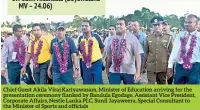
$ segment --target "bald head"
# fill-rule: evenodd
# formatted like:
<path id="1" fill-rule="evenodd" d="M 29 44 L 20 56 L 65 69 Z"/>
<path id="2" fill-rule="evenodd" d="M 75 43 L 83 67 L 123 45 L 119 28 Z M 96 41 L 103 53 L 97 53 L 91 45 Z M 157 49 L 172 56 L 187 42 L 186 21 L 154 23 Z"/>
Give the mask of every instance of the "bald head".
<path id="1" fill-rule="evenodd" d="M 198 25 L 198 19 L 196 15 L 191 14 L 187 16 L 185 20 L 185 24 L 183 25 L 185 25 L 185 29 L 189 32 L 192 32 L 196 30 Z"/>

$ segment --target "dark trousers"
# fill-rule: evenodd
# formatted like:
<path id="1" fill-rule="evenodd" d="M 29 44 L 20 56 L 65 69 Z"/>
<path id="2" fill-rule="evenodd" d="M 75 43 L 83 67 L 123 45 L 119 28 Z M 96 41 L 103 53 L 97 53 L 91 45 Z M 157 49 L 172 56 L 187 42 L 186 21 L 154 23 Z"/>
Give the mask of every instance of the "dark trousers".
<path id="1" fill-rule="evenodd" d="M 21 73 L 20 75 L 22 67 L 19 63 L 20 62 L 10 62 L 7 64 L 8 70 L 8 77 L 10 84 L 20 84 L 20 77 Z M 28 75 L 28 80 L 24 83 L 29 84 L 35 84 L 35 82 L 33 80 L 32 74 L 29 63 L 26 68 L 26 72 Z"/>
<path id="2" fill-rule="evenodd" d="M 122 80 L 124 84 L 134 84 L 134 74 L 120 73 L 109 73 L 109 83 L 112 84 L 120 84 L 121 83 L 121 79 Z"/>
<path id="3" fill-rule="evenodd" d="M 48 71 L 49 61 L 46 62 L 38 65 L 40 66 L 38 68 L 34 68 L 33 70 L 33 74 L 36 84 L 47 84 L 48 82 Z"/>
<path id="4" fill-rule="evenodd" d="M 1 84 L 7 84 L 7 81 L 5 77 L 1 75 Z"/>
<path id="5" fill-rule="evenodd" d="M 90 68 L 86 68 L 86 63 L 84 61 L 82 62 L 83 74 L 83 84 L 103 84 L 102 75 L 102 64 L 103 66 L 102 61 L 101 59 L 97 61 L 93 63 L 92 62 L 92 67 Z"/>
<path id="6" fill-rule="evenodd" d="M 82 79 L 83 79 L 83 72 L 82 63 L 82 59 L 80 57 L 80 71 Z"/>
<path id="7" fill-rule="evenodd" d="M 175 71 L 175 64 L 173 67 L 173 73 L 174 73 L 172 77 L 167 80 L 168 85 L 169 84 L 173 84 L 173 82 Z"/>
<path id="8" fill-rule="evenodd" d="M 195 63 L 192 65 L 192 69 L 188 70 L 184 69 L 182 64 L 176 64 L 176 66 L 174 78 L 174 84 L 200 84 L 200 63 Z"/>
<path id="9" fill-rule="evenodd" d="M 75 84 L 75 81 L 73 75 L 74 72 L 73 69 L 69 69 L 66 73 L 62 74 L 64 73 L 57 72 L 53 72 L 53 83 L 56 84 Z"/>
<path id="10" fill-rule="evenodd" d="M 167 72 L 156 72 L 158 73 L 155 72 L 147 71 L 148 84 L 157 84 L 155 83 L 160 84 L 166 84 L 166 78 Z"/>

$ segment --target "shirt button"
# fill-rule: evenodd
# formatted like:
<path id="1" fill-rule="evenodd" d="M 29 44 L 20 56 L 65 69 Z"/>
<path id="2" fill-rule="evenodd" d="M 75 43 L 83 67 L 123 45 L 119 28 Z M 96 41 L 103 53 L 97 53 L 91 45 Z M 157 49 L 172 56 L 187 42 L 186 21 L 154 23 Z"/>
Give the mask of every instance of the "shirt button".
<path id="1" fill-rule="evenodd" d="M 155 50 L 158 51 L 158 49 Z"/>
<path id="2" fill-rule="evenodd" d="M 157 42 L 157 44 L 158 44 L 158 43 Z"/>

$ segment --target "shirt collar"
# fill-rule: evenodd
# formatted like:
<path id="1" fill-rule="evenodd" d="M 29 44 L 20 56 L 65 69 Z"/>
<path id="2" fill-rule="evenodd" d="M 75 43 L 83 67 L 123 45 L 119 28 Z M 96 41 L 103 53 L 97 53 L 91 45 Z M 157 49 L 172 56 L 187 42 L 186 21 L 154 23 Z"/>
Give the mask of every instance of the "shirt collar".
<path id="1" fill-rule="evenodd" d="M 190 33 L 187 31 L 187 34 L 194 35 L 196 34 L 197 30 L 194 31 Z"/>

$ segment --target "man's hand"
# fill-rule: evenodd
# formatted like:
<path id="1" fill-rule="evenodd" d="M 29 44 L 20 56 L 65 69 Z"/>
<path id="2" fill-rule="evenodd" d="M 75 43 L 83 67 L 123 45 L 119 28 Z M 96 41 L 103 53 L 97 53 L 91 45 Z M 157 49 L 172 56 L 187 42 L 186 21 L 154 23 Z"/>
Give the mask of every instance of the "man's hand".
<path id="1" fill-rule="evenodd" d="M 173 76 L 173 72 L 172 68 L 168 68 L 167 75 L 168 80 L 169 79 Z"/>
<path id="2" fill-rule="evenodd" d="M 108 78 L 109 76 L 109 69 L 106 69 L 106 74 Z"/>
<path id="3" fill-rule="evenodd" d="M 51 68 L 48 68 L 48 74 L 49 78 L 53 79 L 52 78 L 52 75 Z"/>
<path id="4" fill-rule="evenodd" d="M 140 80 L 140 74 L 141 73 L 137 72 L 136 73 L 134 76 L 134 80 L 135 82 L 139 82 Z"/>
<path id="5" fill-rule="evenodd" d="M 1 70 L 1 75 L 5 77 L 6 75 L 6 70 Z"/>
<path id="6" fill-rule="evenodd" d="M 75 78 L 73 79 L 77 79 L 79 75 L 79 70 L 75 70 L 74 73 L 73 77 Z"/>
<path id="7" fill-rule="evenodd" d="M 146 64 L 143 64 L 142 67 L 142 73 L 145 73 L 146 71 Z"/>
<path id="8" fill-rule="evenodd" d="M 27 73 L 26 72 L 26 67 L 23 67 L 21 70 L 21 74 Z"/>

